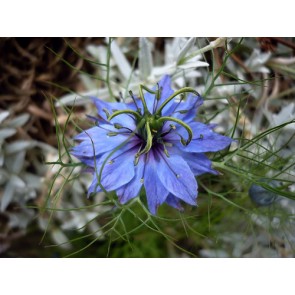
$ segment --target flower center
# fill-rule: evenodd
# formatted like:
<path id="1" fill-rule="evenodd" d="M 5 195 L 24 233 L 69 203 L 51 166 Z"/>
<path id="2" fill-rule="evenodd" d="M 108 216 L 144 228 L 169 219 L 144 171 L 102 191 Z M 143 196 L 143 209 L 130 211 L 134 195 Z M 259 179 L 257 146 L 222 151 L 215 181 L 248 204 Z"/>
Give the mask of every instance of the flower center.
<path id="1" fill-rule="evenodd" d="M 152 135 L 155 136 L 161 133 L 162 128 L 164 124 L 164 122 L 160 122 L 159 119 L 161 117 L 153 115 L 149 114 L 151 115 L 143 116 L 141 119 L 137 124 L 137 131 L 138 133 L 144 141 L 147 141 L 149 136 L 149 132 L 147 130 L 147 123 L 148 125 Z"/>
<path id="2" fill-rule="evenodd" d="M 133 95 L 131 91 L 129 91 L 132 98 L 137 109 L 136 111 L 132 110 L 124 110 L 116 111 L 111 115 L 107 117 L 109 121 L 115 117 L 122 114 L 129 114 L 133 116 L 136 122 L 137 129 L 133 132 L 138 135 L 143 139 L 143 144 L 140 149 L 135 156 L 135 166 L 138 162 L 139 158 L 142 154 L 148 153 L 152 147 L 154 143 L 159 143 L 163 144 L 165 154 L 169 157 L 163 138 L 166 135 L 171 131 L 176 129 L 175 125 L 170 124 L 170 130 L 162 133 L 163 126 L 166 121 L 170 121 L 175 123 L 183 127 L 187 131 L 188 137 L 186 141 L 179 133 L 181 143 L 185 146 L 189 144 L 192 139 L 193 134 L 191 128 L 187 124 L 180 120 L 174 117 L 166 116 L 162 116 L 162 112 L 165 106 L 172 100 L 177 96 L 189 92 L 194 94 L 199 95 L 193 88 L 185 87 L 175 92 L 169 97 L 155 110 L 154 110 L 152 115 L 149 111 L 143 93 L 143 89 L 150 93 L 155 95 L 155 102 L 157 106 L 157 104 L 161 98 L 162 90 L 158 84 L 158 89 L 154 91 L 150 89 L 143 85 L 139 85 L 139 91 L 140 95 L 139 98 L 142 103 L 143 109 L 143 115 L 141 110 L 138 106 L 136 100 Z"/>

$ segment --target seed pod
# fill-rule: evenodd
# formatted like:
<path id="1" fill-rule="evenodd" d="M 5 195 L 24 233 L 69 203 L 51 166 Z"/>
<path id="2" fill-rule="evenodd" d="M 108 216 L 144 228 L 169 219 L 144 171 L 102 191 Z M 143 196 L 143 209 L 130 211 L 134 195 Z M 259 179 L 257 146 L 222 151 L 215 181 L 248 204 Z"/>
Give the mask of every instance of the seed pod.
<path id="1" fill-rule="evenodd" d="M 249 195 L 252 201 L 256 204 L 260 206 L 268 206 L 275 202 L 279 196 L 273 192 L 269 191 L 261 186 L 256 184 L 252 184 L 249 190 Z M 259 181 L 267 184 L 272 187 L 276 187 L 277 186 L 277 182 L 267 179 L 260 179 Z"/>

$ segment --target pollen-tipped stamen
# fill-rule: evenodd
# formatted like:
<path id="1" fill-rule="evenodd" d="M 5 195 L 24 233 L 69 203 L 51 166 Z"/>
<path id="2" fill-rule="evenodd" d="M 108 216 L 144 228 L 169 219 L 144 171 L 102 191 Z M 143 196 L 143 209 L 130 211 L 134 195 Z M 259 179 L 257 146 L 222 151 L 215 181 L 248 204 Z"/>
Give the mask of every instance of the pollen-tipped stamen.
<path id="1" fill-rule="evenodd" d="M 176 129 L 176 126 L 172 124 L 168 125 L 170 126 L 170 129 L 168 131 L 161 133 L 160 137 L 161 135 L 162 139 L 164 137 L 171 132 L 171 131 Z"/>
<path id="2" fill-rule="evenodd" d="M 138 164 L 140 155 L 139 154 L 142 147 L 142 144 L 141 144 L 136 154 L 135 153 L 134 166 L 136 166 Z"/>
<path id="3" fill-rule="evenodd" d="M 156 141 L 159 141 L 157 142 L 163 145 L 163 147 L 165 155 L 169 158 L 170 156 L 166 147 L 166 143 L 164 142 L 162 138 L 160 138 Z"/>
<path id="4" fill-rule="evenodd" d="M 136 107 L 138 113 L 139 112 L 140 114 L 141 110 L 138 106 L 135 98 L 132 91 L 130 89 L 129 93 Z"/>
<path id="5" fill-rule="evenodd" d="M 166 116 L 159 118 L 158 121 L 159 122 L 172 121 L 178 123 L 180 125 L 185 128 L 188 134 L 188 139 L 186 141 L 186 145 L 188 145 L 192 139 L 193 134 L 192 130 L 189 125 L 188 125 L 182 121 L 176 118 L 172 117 L 164 117 Z"/>
<path id="6" fill-rule="evenodd" d="M 162 91 L 162 86 L 161 88 L 157 82 L 157 86 L 158 88 L 156 94 L 156 100 L 159 101 L 161 97 Z"/>

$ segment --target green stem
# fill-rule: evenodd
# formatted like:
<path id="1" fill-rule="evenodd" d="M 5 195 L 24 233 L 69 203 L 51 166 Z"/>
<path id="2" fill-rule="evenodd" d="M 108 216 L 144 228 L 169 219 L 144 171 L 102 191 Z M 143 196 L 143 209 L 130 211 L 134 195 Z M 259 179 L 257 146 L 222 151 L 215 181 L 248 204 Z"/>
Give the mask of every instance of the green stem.
<path id="1" fill-rule="evenodd" d="M 294 193 L 291 193 L 287 191 L 279 190 L 278 188 L 274 187 L 271 186 L 266 183 L 260 181 L 255 179 L 255 176 L 258 177 L 255 175 L 253 175 L 254 177 L 249 176 L 247 173 L 243 172 L 239 172 L 236 168 L 232 168 L 224 164 L 226 163 L 222 162 L 212 162 L 213 169 L 214 168 L 218 168 L 236 175 L 253 183 L 260 186 L 269 191 L 288 198 L 294 200 L 295 200 L 295 198 Z"/>
<path id="2" fill-rule="evenodd" d="M 238 176 L 242 176 L 240 175 L 242 174 L 232 169 L 227 166 L 226 166 L 224 162 L 212 162 L 213 169 L 214 168 L 218 168 L 232 173 Z"/>
<path id="3" fill-rule="evenodd" d="M 142 85 L 139 86 L 148 92 L 152 94 L 157 94 L 158 91 L 154 91 L 150 89 L 144 85 L 140 84 Z"/>
<path id="4" fill-rule="evenodd" d="M 111 88 L 110 83 L 110 65 L 111 51 L 111 47 L 112 39 L 110 36 L 108 44 L 107 57 L 107 73 L 106 82 L 111 99 L 114 99 L 114 95 Z"/>
<path id="5" fill-rule="evenodd" d="M 188 139 L 186 143 L 186 145 L 188 145 L 192 139 L 193 134 L 192 129 L 188 126 L 190 125 L 188 125 L 182 121 L 176 118 L 172 117 L 164 117 L 166 116 L 159 118 L 158 121 L 159 122 L 172 121 L 177 123 L 183 127 L 185 128 L 188 133 Z"/>
<path id="6" fill-rule="evenodd" d="M 225 38 L 223 37 L 221 37 L 211 42 L 206 46 L 198 50 L 193 52 L 187 56 L 181 59 L 178 63 L 178 65 L 184 64 L 192 58 L 196 56 L 204 53 L 218 47 L 222 46 L 222 44 L 226 42 Z"/>
<path id="7" fill-rule="evenodd" d="M 194 93 L 194 94 L 199 96 L 199 93 L 192 88 L 188 87 L 185 87 L 173 93 L 170 97 L 165 100 L 161 106 L 160 106 L 155 115 L 157 115 L 161 116 L 161 112 L 166 105 L 174 98 L 179 95 L 183 93 L 188 93 L 186 92 Z"/>
<path id="8" fill-rule="evenodd" d="M 61 161 L 56 161 L 52 162 L 45 162 L 46 165 L 59 165 L 63 167 L 70 167 L 77 166 L 81 166 L 84 164 L 82 163 L 64 163 Z"/>
<path id="9" fill-rule="evenodd" d="M 214 48 L 211 44 L 208 44 L 208 45 L 196 51 L 195 51 L 187 56 L 181 59 L 178 63 L 178 65 L 181 65 L 185 63 L 192 58 L 196 56 L 204 53 Z"/>
<path id="10" fill-rule="evenodd" d="M 212 80 L 208 88 L 203 95 L 205 98 L 207 95 L 215 85 L 215 82 L 219 76 L 220 76 L 224 69 L 226 65 L 227 61 L 232 54 L 238 49 L 241 44 L 243 40 L 243 38 L 241 38 L 237 45 L 226 55 L 220 68 Z"/>

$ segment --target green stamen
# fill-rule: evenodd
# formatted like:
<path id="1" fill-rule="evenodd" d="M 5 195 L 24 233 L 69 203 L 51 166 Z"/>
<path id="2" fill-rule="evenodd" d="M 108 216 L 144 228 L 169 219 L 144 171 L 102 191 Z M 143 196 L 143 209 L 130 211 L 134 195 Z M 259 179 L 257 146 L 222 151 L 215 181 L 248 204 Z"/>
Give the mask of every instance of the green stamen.
<path id="1" fill-rule="evenodd" d="M 123 127 L 121 124 L 115 123 L 114 126 L 116 129 L 122 129 Z"/>
<path id="2" fill-rule="evenodd" d="M 139 87 L 140 87 L 142 93 L 142 89 L 143 89 L 152 94 L 157 94 L 158 91 L 155 91 L 150 89 L 144 85 L 141 84 Z"/>
<path id="3" fill-rule="evenodd" d="M 158 89 L 156 93 L 156 100 L 160 100 L 161 97 L 162 87 L 160 88 L 158 83 L 157 82 Z"/>
<path id="4" fill-rule="evenodd" d="M 109 132 L 108 131 L 107 136 L 115 136 L 119 134 L 116 132 Z"/>
<path id="5" fill-rule="evenodd" d="M 135 111 L 131 110 L 120 110 L 122 111 L 117 111 L 113 113 L 113 114 L 108 117 L 108 119 L 109 121 L 115 117 L 122 114 L 130 114 L 134 116 L 138 121 L 142 118 L 140 114 Z"/>
<path id="6" fill-rule="evenodd" d="M 159 138 L 157 141 L 163 145 L 165 155 L 169 158 L 170 156 L 166 147 L 166 143 L 164 142 L 162 138 Z"/>
<path id="7" fill-rule="evenodd" d="M 104 108 L 102 110 L 106 115 L 107 118 L 109 118 L 110 114 L 108 110 Z"/>
<path id="8" fill-rule="evenodd" d="M 139 154 L 140 151 L 142 147 L 142 144 L 141 144 L 139 149 L 135 156 L 134 162 L 134 166 L 136 166 L 138 164 L 140 155 Z"/>
<path id="9" fill-rule="evenodd" d="M 153 135 L 152 135 L 149 122 L 146 122 L 146 144 L 144 149 L 138 153 L 138 157 L 139 156 L 145 153 L 149 153 L 147 152 L 151 149 L 153 141 Z"/>
<path id="10" fill-rule="evenodd" d="M 183 146 L 187 146 L 187 141 L 185 141 L 185 140 L 179 133 L 178 135 L 180 136 L 180 140 Z"/>
<path id="11" fill-rule="evenodd" d="M 188 113 L 188 110 L 178 110 L 180 111 L 176 111 L 181 114 L 184 114 Z"/>
<path id="12" fill-rule="evenodd" d="M 154 91 L 145 86 L 141 84 L 139 87 L 140 97 L 141 100 L 143 104 L 144 109 L 144 113 L 146 114 L 150 114 L 150 113 L 147 107 L 146 102 L 144 98 L 143 92 L 142 88 L 143 89 L 152 94 L 159 95 L 159 89 L 158 91 Z"/>
<path id="13" fill-rule="evenodd" d="M 146 89 L 144 90 L 148 89 L 143 85 L 140 85 L 139 88 L 140 98 L 142 102 L 144 110 L 145 115 L 146 114 L 149 114 L 150 113 L 147 107 L 147 106 L 143 93 L 142 89 Z"/>
<path id="14" fill-rule="evenodd" d="M 137 153 L 134 160 L 134 166 L 136 166 L 138 164 L 139 160 L 139 156 Z"/>
<path id="15" fill-rule="evenodd" d="M 185 87 L 177 91 L 164 101 L 162 105 L 160 106 L 155 115 L 157 115 L 161 116 L 161 113 L 164 107 L 174 98 L 179 95 L 183 93 L 188 93 L 186 92 L 194 93 L 194 94 L 199 96 L 199 93 L 192 88 L 188 87 Z"/>

